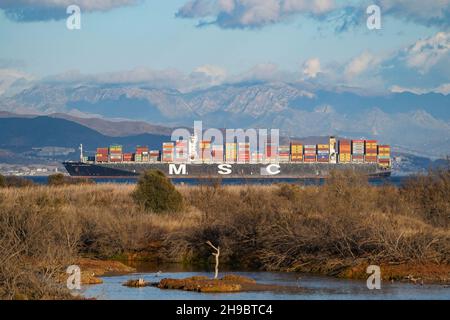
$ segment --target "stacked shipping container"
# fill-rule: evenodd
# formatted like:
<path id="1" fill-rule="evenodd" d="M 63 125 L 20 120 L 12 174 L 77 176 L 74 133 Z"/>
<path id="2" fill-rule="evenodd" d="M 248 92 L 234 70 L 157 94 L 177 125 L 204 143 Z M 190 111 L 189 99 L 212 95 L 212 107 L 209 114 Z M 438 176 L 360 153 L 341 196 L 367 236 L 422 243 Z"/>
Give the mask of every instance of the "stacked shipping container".
<path id="1" fill-rule="evenodd" d="M 291 161 L 294 162 L 303 162 L 303 145 L 300 143 L 291 143 Z"/>
<path id="2" fill-rule="evenodd" d="M 308 163 L 312 163 L 316 162 L 317 158 L 316 157 L 317 149 L 317 145 L 304 145 L 304 162 Z"/>
<path id="3" fill-rule="evenodd" d="M 378 150 L 377 146 L 378 144 L 376 140 L 366 140 L 365 143 L 365 162 L 368 163 L 376 163 L 377 161 L 377 154 Z"/>
<path id="4" fill-rule="evenodd" d="M 160 151 L 158 150 L 151 150 L 149 153 L 149 161 L 152 162 L 156 162 L 160 161 Z"/>
<path id="5" fill-rule="evenodd" d="M 256 152 L 252 152 L 251 155 L 251 163 L 263 163 L 264 159 L 264 154 L 262 153 Z"/>
<path id="6" fill-rule="evenodd" d="M 351 142 L 348 140 L 339 140 L 339 162 L 342 163 L 350 163 L 351 161 Z"/>
<path id="7" fill-rule="evenodd" d="M 134 154 L 132 153 L 124 153 L 123 156 L 123 161 L 126 162 L 130 162 L 134 161 Z"/>
<path id="8" fill-rule="evenodd" d="M 290 146 L 288 145 L 280 145 L 278 148 L 278 161 L 281 163 L 286 163 L 290 161 Z"/>
<path id="9" fill-rule="evenodd" d="M 201 160 L 206 163 L 222 163 L 224 160 L 229 163 L 286 163 L 290 162 L 321 163 L 335 163 L 331 156 L 338 154 L 338 163 L 377 163 L 381 166 L 388 168 L 391 164 L 391 148 L 387 145 L 379 145 L 376 140 L 337 140 L 331 136 L 328 144 L 307 145 L 297 142 L 293 142 L 289 145 L 281 145 L 266 143 L 264 153 L 256 152 L 250 153 L 250 143 L 225 143 L 225 150 L 223 145 L 212 145 L 211 141 L 200 141 L 199 145 Z M 181 139 L 180 141 L 163 143 L 162 155 L 159 150 L 150 150 L 145 146 L 138 146 L 135 153 L 124 153 L 121 145 L 112 145 L 108 148 L 97 148 L 95 157 L 88 158 L 84 161 L 109 162 L 156 162 L 160 161 L 168 163 L 175 162 L 189 162 L 189 142 Z M 336 144 L 338 148 L 336 153 Z"/>
<path id="10" fill-rule="evenodd" d="M 274 143 L 266 143 L 264 153 L 265 162 L 270 162 L 275 163 L 273 162 L 278 162 L 278 145 Z"/>
<path id="11" fill-rule="evenodd" d="M 226 143 L 225 147 L 226 151 L 225 159 L 227 163 L 235 163 L 237 160 L 237 147 L 236 143 Z"/>
<path id="12" fill-rule="evenodd" d="M 123 158 L 122 151 L 122 146 L 118 145 L 111 145 L 109 149 L 109 161 L 112 162 L 122 162 Z"/>
<path id="13" fill-rule="evenodd" d="M 212 160 L 212 151 L 211 147 L 212 145 L 210 140 L 201 140 L 199 144 L 200 151 L 200 155 L 202 162 L 206 163 L 210 163 Z"/>
<path id="14" fill-rule="evenodd" d="M 386 145 L 381 145 L 379 146 L 378 147 L 378 163 L 383 167 L 390 167 L 391 163 L 391 153 L 390 146 Z"/>
<path id="15" fill-rule="evenodd" d="M 147 162 L 148 154 L 148 147 L 144 146 L 139 146 L 136 148 L 135 157 L 135 161 L 138 162 Z"/>
<path id="16" fill-rule="evenodd" d="M 169 163 L 174 161 L 174 143 L 172 142 L 165 142 L 167 143 L 163 143 L 163 149 L 162 158 L 162 162 L 164 162 Z"/>
<path id="17" fill-rule="evenodd" d="M 363 163 L 364 161 L 364 153 L 365 144 L 364 140 L 352 140 L 352 162 L 357 163 Z"/>
<path id="18" fill-rule="evenodd" d="M 221 163 L 223 162 L 224 154 L 223 149 L 223 145 L 213 145 L 212 148 L 212 159 L 214 163 Z"/>
<path id="19" fill-rule="evenodd" d="M 96 162 L 108 162 L 108 154 L 109 156 L 108 148 L 97 148 L 96 155 Z"/>
<path id="20" fill-rule="evenodd" d="M 238 146 L 238 163 L 249 163 L 250 161 L 250 143 L 244 142 L 246 143 L 239 143 Z"/>
<path id="21" fill-rule="evenodd" d="M 329 144 L 318 144 L 317 147 L 317 162 L 322 163 L 329 163 L 330 148 Z"/>
<path id="22" fill-rule="evenodd" d="M 174 161 L 183 163 L 187 162 L 188 158 L 188 142 L 185 140 L 178 140 L 180 141 L 176 141 L 175 146 Z"/>

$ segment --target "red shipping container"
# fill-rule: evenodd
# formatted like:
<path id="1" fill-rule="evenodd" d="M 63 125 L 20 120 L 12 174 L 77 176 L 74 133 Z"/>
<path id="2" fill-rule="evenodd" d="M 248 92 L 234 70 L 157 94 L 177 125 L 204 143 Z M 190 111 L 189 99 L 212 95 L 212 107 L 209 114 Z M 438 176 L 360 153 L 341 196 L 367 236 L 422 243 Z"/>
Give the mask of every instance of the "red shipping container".
<path id="1" fill-rule="evenodd" d="M 149 150 L 149 148 L 147 147 L 137 147 L 136 149 L 136 153 L 138 154 L 142 154 L 142 153 L 150 151 Z"/>
<path id="2" fill-rule="evenodd" d="M 123 161 L 128 161 L 126 162 L 133 161 L 133 154 L 131 153 L 126 153 L 124 154 L 123 155 Z"/>

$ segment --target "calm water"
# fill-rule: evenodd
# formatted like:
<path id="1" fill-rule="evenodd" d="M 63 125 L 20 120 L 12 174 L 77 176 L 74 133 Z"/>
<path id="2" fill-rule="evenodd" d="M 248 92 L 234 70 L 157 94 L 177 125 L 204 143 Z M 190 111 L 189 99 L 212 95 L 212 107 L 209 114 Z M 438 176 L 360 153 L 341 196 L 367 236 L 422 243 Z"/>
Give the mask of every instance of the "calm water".
<path id="1" fill-rule="evenodd" d="M 218 299 L 231 300 L 252 300 L 256 299 L 267 300 L 295 300 L 299 299 L 307 300 L 337 299 L 341 300 L 364 299 L 399 299 L 404 300 L 417 299 L 450 300 L 450 288 L 442 285 L 418 285 L 403 283 L 389 283 L 383 282 L 381 290 L 368 290 L 365 281 L 345 280 L 301 274 L 277 272 L 231 272 L 233 273 L 253 278 L 259 283 L 287 286 L 294 286 L 302 289 L 294 293 L 285 291 L 269 292 L 250 292 L 211 294 L 173 290 L 162 290 L 154 287 L 134 288 L 129 288 L 121 285 L 129 279 L 143 278 L 150 282 L 156 282 L 163 278 L 181 278 L 199 275 L 212 276 L 212 272 L 200 271 L 187 271 L 181 267 L 176 271 L 156 268 L 152 271 L 141 272 L 129 275 L 109 277 L 103 277 L 104 284 L 83 287 L 83 293 L 85 297 L 101 299 L 164 300 L 214 300 Z M 164 271 L 160 276 L 155 273 L 160 270 Z"/>
<path id="2" fill-rule="evenodd" d="M 304 185 L 323 185 L 326 179 L 269 179 L 271 178 L 263 179 L 253 179 L 231 178 L 229 179 L 225 179 L 220 182 L 224 185 L 256 184 L 260 184 L 287 183 L 292 183 Z M 373 185 L 393 184 L 399 186 L 408 178 L 403 176 L 392 176 L 394 177 L 369 179 L 369 182 Z M 137 179 L 129 178 L 91 178 L 97 183 L 111 183 L 132 184 L 136 183 Z M 212 183 L 206 180 L 190 179 L 183 179 L 175 179 L 172 181 L 176 184 L 196 185 Z M 43 184 L 47 184 L 47 177 L 36 176 L 24 177 L 30 179 L 36 183 Z"/>

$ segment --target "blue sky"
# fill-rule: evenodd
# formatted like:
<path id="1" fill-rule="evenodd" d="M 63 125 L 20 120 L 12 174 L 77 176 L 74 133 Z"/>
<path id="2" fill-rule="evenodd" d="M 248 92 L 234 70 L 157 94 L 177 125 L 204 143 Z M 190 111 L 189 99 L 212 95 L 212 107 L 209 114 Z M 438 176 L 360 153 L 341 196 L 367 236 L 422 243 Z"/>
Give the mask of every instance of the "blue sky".
<path id="1" fill-rule="evenodd" d="M 11 18 L 11 11 L 30 6 L 29 0 L 11 1 L 0 0 L 0 68 L 4 69 L 17 71 L 17 75 L 29 79 L 51 78 L 71 71 L 83 75 L 93 75 L 143 69 L 148 73 L 169 70 L 172 78 L 181 73 L 192 83 L 196 78 L 191 73 L 206 73 L 214 85 L 221 81 L 232 81 L 277 75 L 274 79 L 305 80 L 318 83 L 354 85 L 401 90 L 429 90 L 439 87 L 445 87 L 450 81 L 450 69 L 434 69 L 449 62 L 448 46 L 450 39 L 445 15 L 449 12 L 448 7 L 438 7 L 446 1 L 436 1 L 436 10 L 426 14 L 420 7 L 401 12 L 395 1 L 380 0 L 386 7 L 386 13 L 382 12 L 382 30 L 369 31 L 366 26 L 364 6 L 356 7 L 356 12 L 361 15 L 348 30 L 337 32 L 335 27 L 342 22 L 333 15 L 337 9 L 331 7 L 318 12 L 316 7 L 304 7 L 268 16 L 264 10 L 264 17 L 252 15 L 250 20 L 244 18 L 253 9 L 250 5 L 235 12 L 227 11 L 225 15 L 218 3 L 243 0 L 197 0 L 143 1 L 123 0 L 124 5 L 112 6 L 108 0 L 98 0 L 98 7 L 88 6 L 85 11 L 81 0 L 82 20 L 82 30 L 69 31 L 65 25 L 65 6 L 53 4 L 59 1 L 42 0 L 42 8 L 64 13 L 54 19 L 36 14 L 33 19 L 21 18 Z M 439 50 L 439 58 L 431 67 L 404 52 L 421 41 L 435 42 L 437 47 L 445 50 Z M 265 0 L 268 9 L 273 2 L 284 0 Z M 309 66 L 315 66 L 316 71 L 311 74 L 307 70 Z M 208 21 L 209 26 L 197 27 L 203 21 Z M 444 18 L 436 22 L 436 12 Z M 420 1 L 411 1 L 412 5 L 420 6 Z M 356 1 L 341 1 L 353 6 Z M 423 48 L 429 48 L 429 42 L 423 44 Z M 436 53 L 430 52 L 429 57 L 434 57 Z M 433 0 L 427 5 L 433 8 Z M 436 38 L 437 33 L 445 36 Z M 302 1 L 292 1 L 303 5 Z M 204 8 L 206 2 L 209 10 Z"/>

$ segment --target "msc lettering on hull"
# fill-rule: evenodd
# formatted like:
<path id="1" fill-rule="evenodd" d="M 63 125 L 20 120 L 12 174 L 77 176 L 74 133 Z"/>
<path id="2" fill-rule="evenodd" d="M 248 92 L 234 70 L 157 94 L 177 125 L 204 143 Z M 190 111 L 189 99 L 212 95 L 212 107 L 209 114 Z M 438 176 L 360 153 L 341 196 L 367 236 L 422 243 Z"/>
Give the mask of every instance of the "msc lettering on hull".
<path id="1" fill-rule="evenodd" d="M 273 176 L 281 174 L 281 169 L 280 165 L 276 164 L 270 164 L 260 168 L 260 175 L 265 176 Z M 169 175 L 188 175 L 189 173 L 187 169 L 187 164 L 169 164 Z M 220 175 L 229 175 L 233 174 L 233 166 L 230 164 L 218 164 L 216 172 Z"/>
<path id="2" fill-rule="evenodd" d="M 169 164 L 169 174 L 172 175 L 185 175 L 189 174 L 187 173 L 186 164 L 180 164 L 177 168 L 177 165 L 173 164 Z"/>

